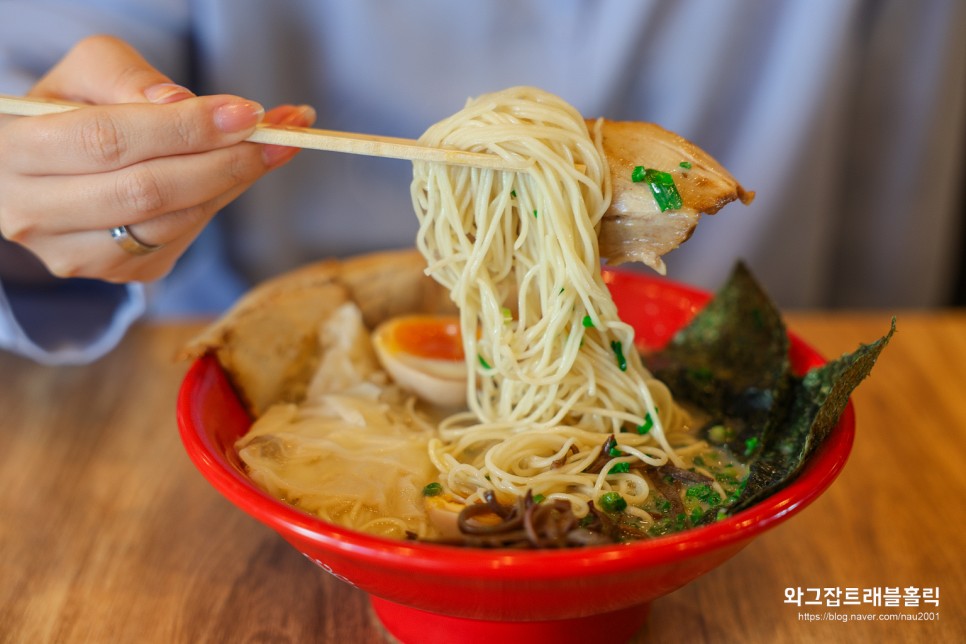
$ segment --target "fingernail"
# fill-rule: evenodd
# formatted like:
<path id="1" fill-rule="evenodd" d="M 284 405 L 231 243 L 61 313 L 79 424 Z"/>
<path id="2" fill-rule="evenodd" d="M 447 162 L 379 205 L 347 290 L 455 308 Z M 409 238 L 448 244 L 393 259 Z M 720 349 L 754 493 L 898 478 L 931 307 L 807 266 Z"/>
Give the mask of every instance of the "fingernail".
<path id="1" fill-rule="evenodd" d="M 298 109 L 287 116 L 280 124 L 289 125 L 308 126 L 314 123 L 316 119 L 316 113 L 314 108 L 308 105 L 300 105 Z"/>
<path id="2" fill-rule="evenodd" d="M 157 104 L 166 104 L 194 97 L 196 95 L 185 87 L 172 83 L 161 83 L 146 88 L 143 92 L 144 96 L 151 102 Z"/>
<path id="3" fill-rule="evenodd" d="M 267 167 L 272 168 L 279 165 L 295 156 L 299 149 L 294 147 L 275 145 L 265 145 L 262 151 L 262 157 L 263 161 Z"/>
<path id="4" fill-rule="evenodd" d="M 316 118 L 316 113 L 313 107 L 306 105 L 302 105 L 274 124 L 279 125 L 290 125 L 302 127 L 307 127 L 313 124 Z M 297 148 L 275 145 L 265 145 L 262 152 L 263 162 L 270 168 L 279 165 L 292 157 L 298 152 Z"/>
<path id="5" fill-rule="evenodd" d="M 217 128 L 226 133 L 232 133 L 252 128 L 261 121 L 265 111 L 259 104 L 249 101 L 237 101 L 224 104 L 215 109 L 214 116 L 214 121 Z"/>

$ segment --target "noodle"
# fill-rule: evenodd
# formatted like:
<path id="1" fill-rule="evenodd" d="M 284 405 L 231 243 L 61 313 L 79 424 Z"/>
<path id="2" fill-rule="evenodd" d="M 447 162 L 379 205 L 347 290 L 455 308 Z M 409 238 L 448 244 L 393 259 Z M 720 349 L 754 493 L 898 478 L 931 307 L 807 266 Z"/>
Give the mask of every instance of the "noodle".
<path id="1" fill-rule="evenodd" d="M 632 458 L 614 458 L 612 463 L 640 459 L 649 464 L 682 463 L 668 440 L 687 420 L 664 387 L 647 372 L 634 348 L 633 328 L 621 321 L 600 272 L 596 229 L 611 199 L 608 167 L 601 148 L 599 126 L 591 136 L 580 113 L 557 97 L 533 88 L 517 87 L 470 100 L 462 111 L 432 126 L 420 140 L 427 145 L 484 151 L 508 158 L 522 157 L 532 162 L 529 172 L 507 172 L 415 162 L 411 196 L 420 224 L 416 245 L 428 261 L 427 273 L 448 289 L 458 308 L 468 368 L 468 412 L 445 419 L 430 446 L 430 455 L 449 494 L 467 502 L 479 501 L 488 489 L 507 502 L 531 492 L 570 500 L 579 516 L 605 492 L 616 490 L 636 504 L 647 498 L 648 481 L 638 473 L 585 472 L 584 468 L 599 455 L 606 434 L 614 435 Z"/>

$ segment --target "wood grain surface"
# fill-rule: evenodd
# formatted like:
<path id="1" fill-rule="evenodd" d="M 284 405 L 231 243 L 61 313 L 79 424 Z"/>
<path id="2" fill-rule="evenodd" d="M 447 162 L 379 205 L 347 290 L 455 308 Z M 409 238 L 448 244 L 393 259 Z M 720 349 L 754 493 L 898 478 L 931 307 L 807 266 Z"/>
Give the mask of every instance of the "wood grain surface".
<path id="1" fill-rule="evenodd" d="M 115 352 L 91 366 L 52 368 L 0 353 L 0 642 L 299 642 L 366 643 L 387 641 L 361 592 L 322 572 L 269 530 L 232 507 L 195 472 L 180 444 L 174 414 L 175 395 L 187 365 L 172 362 L 174 351 L 200 327 L 187 323 L 137 326 Z M 855 395 L 858 429 L 853 454 L 841 477 L 823 497 L 797 516 L 761 537 L 725 565 L 652 605 L 651 618 L 634 642 L 966 642 L 966 622 L 963 617 L 966 483 L 966 312 L 911 312 L 898 314 L 898 331 L 871 377 Z M 788 314 L 790 327 L 828 356 L 835 356 L 885 333 L 891 315 L 874 313 Z M 785 588 L 884 588 L 939 588 L 939 607 L 799 607 L 785 603 Z M 938 612 L 938 621 L 839 621 L 849 616 L 911 615 Z M 805 621 L 804 614 L 833 613 L 834 621 Z"/>

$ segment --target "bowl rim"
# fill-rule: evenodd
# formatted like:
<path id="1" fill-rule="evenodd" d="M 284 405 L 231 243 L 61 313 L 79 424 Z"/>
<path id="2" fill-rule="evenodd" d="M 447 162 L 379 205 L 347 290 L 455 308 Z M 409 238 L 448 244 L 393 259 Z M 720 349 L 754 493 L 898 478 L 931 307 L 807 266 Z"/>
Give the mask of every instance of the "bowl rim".
<path id="1" fill-rule="evenodd" d="M 177 415 L 180 435 L 190 460 L 215 489 L 249 515 L 280 533 L 288 541 L 310 541 L 324 550 L 386 566 L 426 572 L 445 577 L 484 576 L 551 580 L 582 574 L 602 574 L 631 567 L 670 564 L 692 556 L 741 542 L 781 523 L 817 499 L 839 475 L 850 454 L 854 438 L 855 412 L 850 399 L 835 427 L 791 483 L 747 509 L 715 523 L 656 538 L 620 544 L 551 550 L 482 549 L 392 539 L 360 532 L 315 517 L 264 492 L 227 460 L 205 431 L 195 404 L 200 393 L 213 387 L 232 387 L 216 358 L 210 354 L 196 359 L 189 367 L 177 395 Z M 622 279 L 655 283 L 693 299 L 708 300 L 710 294 L 666 279 L 610 269 Z M 807 368 L 827 362 L 824 357 L 789 330 L 790 351 Z M 247 416 L 241 405 L 230 413 Z"/>

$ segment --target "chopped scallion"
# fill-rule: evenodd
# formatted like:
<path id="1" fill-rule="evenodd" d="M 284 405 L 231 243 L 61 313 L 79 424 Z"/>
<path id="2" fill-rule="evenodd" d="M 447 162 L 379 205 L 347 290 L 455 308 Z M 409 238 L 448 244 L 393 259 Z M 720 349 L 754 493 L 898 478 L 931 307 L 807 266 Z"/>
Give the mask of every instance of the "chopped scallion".
<path id="1" fill-rule="evenodd" d="M 613 465 L 608 472 L 608 474 L 627 473 L 630 471 L 630 464 L 627 462 L 621 462 Z"/>
<path id="2" fill-rule="evenodd" d="M 627 508 L 627 502 L 618 492 L 606 492 L 600 497 L 599 502 L 602 509 L 607 512 L 620 512 Z"/>
<path id="3" fill-rule="evenodd" d="M 751 437 L 745 441 L 745 446 L 744 455 L 749 456 L 753 453 L 756 448 L 758 444 L 758 437 Z"/>
<path id="4" fill-rule="evenodd" d="M 687 498 L 695 499 L 712 506 L 720 505 L 721 498 L 709 484 L 700 484 L 694 485 L 688 488 L 685 494 Z"/>
<path id="5" fill-rule="evenodd" d="M 442 485 L 438 482 L 433 482 L 428 484 L 424 487 L 422 491 L 422 495 L 426 497 L 432 497 L 437 496 L 441 494 L 443 490 Z"/>
<path id="6" fill-rule="evenodd" d="M 645 415 L 644 423 L 638 426 L 637 429 L 638 434 L 644 435 L 650 432 L 654 425 L 654 420 L 650 412 Z"/>
<path id="7" fill-rule="evenodd" d="M 647 183 L 661 211 L 674 210 L 682 208 L 683 202 L 674 182 L 672 175 L 666 172 L 654 169 L 648 169 L 641 166 L 637 166 L 633 169 L 631 177 L 633 182 L 643 182 Z"/>
<path id="8" fill-rule="evenodd" d="M 623 351 L 622 342 L 615 340 L 610 343 L 611 348 L 615 355 L 617 360 L 617 363 L 621 371 L 626 371 L 627 367 L 627 363 Z"/>

